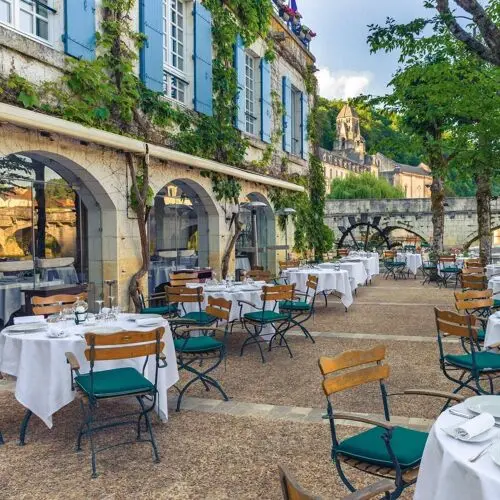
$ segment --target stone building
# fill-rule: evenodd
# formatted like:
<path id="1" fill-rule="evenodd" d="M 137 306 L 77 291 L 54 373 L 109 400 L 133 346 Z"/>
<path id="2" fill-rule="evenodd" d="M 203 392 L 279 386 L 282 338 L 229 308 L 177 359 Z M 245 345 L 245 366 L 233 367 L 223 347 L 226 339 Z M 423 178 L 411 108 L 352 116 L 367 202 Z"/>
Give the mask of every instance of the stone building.
<path id="1" fill-rule="evenodd" d="M 259 263 L 274 271 L 284 255 L 285 236 L 279 228 L 269 194 L 271 188 L 304 191 L 302 186 L 282 180 L 282 173 L 308 174 L 309 145 L 307 135 L 307 117 L 313 97 L 306 93 L 306 75 L 315 60 L 309 49 L 289 28 L 276 11 L 273 15 L 269 37 L 273 38 L 276 57 L 271 63 L 265 58 L 266 42 L 259 38 L 251 47 L 245 47 L 241 38 L 235 40 L 234 61 L 239 87 L 235 125 L 248 141 L 245 164 L 237 167 L 179 152 L 164 146 L 88 127 L 37 111 L 23 108 L 21 103 L 0 102 L 0 173 L 9 175 L 9 181 L 2 177 L 2 187 L 25 190 L 27 202 L 22 231 L 12 230 L 19 220 L 0 198 L 0 260 L 18 260 L 21 237 L 7 246 L 1 242 L 18 235 L 32 239 L 21 258 L 27 260 L 53 257 L 33 241 L 41 234 L 50 233 L 55 220 L 69 210 L 76 221 L 71 229 L 73 246 L 66 239 L 58 256 L 73 258 L 79 280 L 95 284 L 96 295 L 106 292 L 104 280 L 116 280 L 116 293 L 125 306 L 130 278 L 139 267 L 141 258 L 137 223 L 129 202 L 131 184 L 126 165 L 125 153 L 150 154 L 150 181 L 155 197 L 149 220 L 152 268 L 150 290 L 161 284 L 172 267 L 211 267 L 220 274 L 221 257 L 232 234 L 231 215 L 238 208 L 217 201 L 212 182 L 202 171 L 233 177 L 241 183 L 240 203 L 261 202 L 260 207 L 244 212 L 246 234 L 252 233 L 250 225 L 257 224 L 258 242 L 252 241 L 252 247 L 239 242 L 232 260 L 232 270 L 241 262 L 256 261 L 256 246 Z M 212 43 L 212 15 L 200 0 L 137 0 L 130 17 L 133 29 L 146 35 L 147 41 L 141 51 L 137 72 L 148 89 L 159 92 L 178 109 L 211 116 L 213 112 L 212 72 L 215 54 Z M 68 58 L 96 59 L 96 30 L 100 29 L 103 14 L 100 0 L 74 1 L 53 0 L 47 4 L 8 0 L 0 11 L 0 77 L 4 82 L 15 74 L 36 85 L 61 79 L 68 70 Z M 75 194 L 75 204 L 49 216 L 42 208 L 45 187 L 50 179 L 60 179 Z M 272 153 L 268 164 L 252 168 L 270 148 Z M 293 226 L 289 223 L 288 243 L 293 246 Z"/>
<path id="2" fill-rule="evenodd" d="M 366 142 L 361 133 L 359 116 L 352 106 L 345 104 L 337 116 L 336 125 L 336 138 L 333 151 L 322 150 L 321 155 L 324 166 L 327 192 L 331 189 L 331 181 L 338 177 L 342 178 L 350 174 L 357 175 L 364 172 L 369 172 L 379 177 L 384 177 L 391 185 L 399 187 L 404 191 L 406 198 L 430 198 L 430 170 L 428 166 L 422 163 L 418 166 L 407 165 L 398 163 L 380 153 L 373 155 L 366 154 Z"/>

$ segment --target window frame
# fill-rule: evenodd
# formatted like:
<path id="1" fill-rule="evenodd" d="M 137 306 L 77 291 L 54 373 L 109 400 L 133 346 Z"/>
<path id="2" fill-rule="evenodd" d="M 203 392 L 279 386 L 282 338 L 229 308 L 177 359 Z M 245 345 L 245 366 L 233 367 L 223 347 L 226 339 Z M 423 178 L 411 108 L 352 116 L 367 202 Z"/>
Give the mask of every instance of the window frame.
<path id="1" fill-rule="evenodd" d="M 258 109 L 259 100 L 258 98 L 259 92 L 257 76 L 258 72 L 258 58 L 248 51 L 245 51 L 245 128 L 245 132 L 253 137 L 257 137 L 259 133 L 259 125 L 258 120 L 259 116 Z M 249 71 L 251 68 L 251 86 L 249 86 Z M 251 61 L 251 66 L 249 65 L 249 61 Z M 251 97 L 249 100 L 249 93 Z"/>
<path id="2" fill-rule="evenodd" d="M 291 111 L 290 115 L 291 137 L 291 143 L 290 148 L 292 156 L 301 156 L 302 152 L 302 120 L 301 97 L 302 92 L 296 87 L 292 85 L 291 88 Z"/>
<path id="3" fill-rule="evenodd" d="M 27 0 L 23 2 L 23 0 L 0 0 L 0 2 L 10 6 L 10 22 L 0 19 L 0 26 L 3 26 L 39 43 L 52 47 L 54 44 L 54 27 L 56 23 L 53 16 L 58 13 L 52 6 L 52 0 L 47 0 L 46 4 L 41 0 Z M 21 12 L 25 12 L 32 16 L 34 32 L 24 31 L 21 27 Z M 36 34 L 37 26 L 37 18 L 47 22 L 47 39 L 41 36 Z M 36 12 L 38 6 L 47 11 L 47 17 L 42 16 Z M 22 8 L 23 3 L 32 5 L 32 12 Z"/>

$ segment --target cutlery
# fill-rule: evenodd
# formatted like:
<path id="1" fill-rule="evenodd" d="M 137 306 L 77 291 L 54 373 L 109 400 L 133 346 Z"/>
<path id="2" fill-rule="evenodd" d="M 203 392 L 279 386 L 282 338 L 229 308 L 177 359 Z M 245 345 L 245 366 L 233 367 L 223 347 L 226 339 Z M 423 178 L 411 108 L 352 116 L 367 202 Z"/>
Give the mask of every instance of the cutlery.
<path id="1" fill-rule="evenodd" d="M 477 460 L 486 453 L 487 450 L 493 446 L 494 443 L 495 445 L 496 440 L 494 440 L 485 447 L 476 455 L 475 455 L 467 460 L 469 460 L 469 462 L 474 462 Z"/>
<path id="2" fill-rule="evenodd" d="M 470 415 L 456 410 L 450 409 L 449 408 L 449 413 L 455 416 L 458 416 L 467 419 L 471 419 L 478 415 Z M 500 427 L 500 423 L 497 422 L 493 425 L 495 425 L 495 427 Z"/>

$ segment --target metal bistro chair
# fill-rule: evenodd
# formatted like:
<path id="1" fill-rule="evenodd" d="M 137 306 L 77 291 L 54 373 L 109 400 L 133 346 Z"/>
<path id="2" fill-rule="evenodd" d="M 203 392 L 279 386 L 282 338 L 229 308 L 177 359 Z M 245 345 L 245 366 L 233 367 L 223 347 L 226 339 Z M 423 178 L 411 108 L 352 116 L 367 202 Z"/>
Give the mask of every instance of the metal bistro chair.
<path id="1" fill-rule="evenodd" d="M 484 341 L 487 322 L 494 304 L 493 297 L 493 292 L 490 290 L 471 290 L 473 289 L 460 292 L 455 292 L 455 307 L 459 313 L 471 315 L 475 316 L 481 324 L 482 328 L 477 331 L 477 339 L 480 344 Z"/>
<path id="2" fill-rule="evenodd" d="M 80 366 L 74 354 L 70 352 L 65 354 L 71 369 L 72 390 L 76 386 L 83 397 L 80 399 L 83 417 L 83 421 L 78 435 L 76 449 L 81 452 L 81 440 L 84 435 L 89 437 L 92 456 L 92 478 L 97 477 L 96 466 L 96 454 L 109 448 L 141 441 L 151 443 L 154 460 L 157 464 L 160 460 L 149 414 L 155 407 L 158 395 L 157 386 L 159 368 L 166 366 L 166 359 L 163 353 L 165 344 L 162 340 L 165 328 L 159 328 L 146 332 L 127 331 L 104 335 L 85 333 L 86 344 L 85 357 L 90 363 L 90 372 L 85 374 L 80 374 Z M 99 431 L 121 425 L 134 425 L 137 429 L 137 439 L 130 441 L 126 441 L 96 449 L 94 441 L 94 434 Z M 99 420 L 96 416 L 100 401 L 114 398 L 135 397 L 139 404 L 141 411 L 122 415 L 107 416 Z M 95 363 L 101 361 L 138 358 L 147 357 L 141 373 L 133 367 L 127 367 L 98 371 L 94 371 Z M 148 380 L 144 374 L 150 356 L 154 356 L 155 369 L 153 381 Z M 149 439 L 141 439 L 141 422 L 144 417 Z M 118 418 L 128 418 L 118 422 Z M 138 419 L 129 420 L 134 416 Z"/>
<path id="3" fill-rule="evenodd" d="M 321 497 L 315 496 L 304 490 L 297 482 L 290 472 L 283 465 L 278 465 L 278 467 L 283 497 L 284 500 L 321 500 Z M 367 487 L 350 494 L 342 498 L 342 500 L 369 500 L 379 496 L 379 495 L 388 493 L 394 489 L 394 482 L 388 479 L 384 479 Z"/>
<path id="4" fill-rule="evenodd" d="M 406 277 L 406 263 L 402 261 L 396 261 L 396 251 L 384 251 L 383 256 L 383 262 L 385 270 L 384 275 L 385 279 L 388 279 L 389 276 L 392 276 L 397 281 L 398 277 L 402 278 Z"/>
<path id="5" fill-rule="evenodd" d="M 140 314 L 158 314 L 165 317 L 173 317 L 177 316 L 178 310 L 178 304 L 172 303 L 168 303 L 166 297 L 166 292 L 162 293 L 153 293 L 146 300 L 140 287 L 138 290 L 141 307 Z M 150 306 L 146 306 L 147 303 Z"/>
<path id="6" fill-rule="evenodd" d="M 436 263 L 429 261 L 424 261 L 422 267 L 422 272 L 424 279 L 422 285 L 433 282 L 440 284 L 441 280 L 439 275 L 438 266 Z"/>
<path id="7" fill-rule="evenodd" d="M 88 296 L 87 292 L 83 292 L 77 295 L 62 294 L 47 296 L 35 296 L 31 297 L 32 311 L 34 315 L 44 315 L 44 316 L 58 313 L 63 309 L 74 304 L 78 299 L 87 300 Z"/>
<path id="8" fill-rule="evenodd" d="M 200 283 L 200 279 L 198 277 L 198 273 L 193 272 L 191 273 L 176 273 L 178 274 L 170 273 L 169 276 L 169 285 L 172 287 L 177 287 L 181 286 L 185 287 L 189 283 Z"/>
<path id="9" fill-rule="evenodd" d="M 487 289 L 487 285 L 488 283 L 487 278 L 485 274 L 479 274 L 467 272 L 466 273 L 467 269 L 464 269 L 461 274 L 460 278 L 463 290 L 483 290 Z"/>
<path id="10" fill-rule="evenodd" d="M 337 251 L 337 256 L 340 257 L 344 257 L 349 255 L 349 249 L 345 248 L 338 248 Z"/>
<path id="11" fill-rule="evenodd" d="M 470 315 L 463 315 L 450 311 L 445 311 L 435 308 L 440 364 L 442 371 L 446 378 L 459 386 L 452 393 L 457 393 L 464 388 L 468 388 L 477 394 L 494 394 L 493 382 L 500 374 L 500 357 L 497 353 L 487 350 L 479 351 L 477 317 Z M 444 350 L 442 337 L 451 335 L 460 338 L 466 346 L 466 354 L 447 354 Z M 485 380 L 489 381 L 489 390 L 485 390 L 480 384 Z"/>
<path id="12" fill-rule="evenodd" d="M 314 275 L 308 275 L 306 286 L 307 286 L 305 293 L 295 291 L 294 299 L 290 301 L 281 301 L 279 304 L 280 311 L 291 311 L 291 323 L 300 328 L 306 337 L 314 343 L 316 342 L 308 330 L 303 324 L 313 316 L 316 297 L 316 292 L 318 285 L 318 276 Z M 297 320 L 302 317 L 300 321 Z"/>
<path id="13" fill-rule="evenodd" d="M 290 285 L 264 286 L 262 289 L 263 292 L 261 296 L 262 304 L 261 308 L 250 302 L 243 300 L 237 300 L 240 307 L 240 320 L 248 334 L 247 338 L 243 343 L 241 349 L 240 356 L 242 356 L 245 347 L 256 343 L 260 352 L 263 364 L 265 361 L 261 345 L 266 342 L 261 335 L 265 327 L 269 326 L 273 327 L 274 331 L 271 335 L 268 348 L 269 352 L 273 347 L 273 343 L 279 336 L 279 342 L 277 342 L 275 347 L 286 347 L 291 358 L 293 356 L 285 337 L 285 333 L 290 329 L 292 322 L 292 309 L 285 312 L 275 312 L 280 301 L 293 301 L 295 284 Z M 243 304 L 247 304 L 256 309 L 256 312 L 242 314 Z M 265 306 L 270 302 L 274 302 L 274 306 L 270 309 Z"/>
<path id="14" fill-rule="evenodd" d="M 226 352 L 226 340 L 231 327 L 229 321 L 232 302 L 221 298 L 209 297 L 206 312 L 217 319 L 217 322 L 224 321 L 225 325 L 224 329 L 216 327 L 203 327 L 203 335 L 196 337 L 189 337 L 192 331 L 200 332 L 200 328 L 195 326 L 180 329 L 176 329 L 174 342 L 179 370 L 185 370 L 195 376 L 185 384 L 183 388 L 179 389 L 176 411 L 180 411 L 182 399 L 188 388 L 197 381 L 201 381 L 207 390 L 212 386 L 220 392 L 224 400 L 228 401 L 228 397 L 218 382 L 208 374 L 217 368 L 225 358 Z M 218 340 L 212 336 L 207 336 L 208 331 L 213 334 L 217 332 L 224 333 L 223 341 Z M 214 363 L 206 368 L 206 360 L 214 360 Z M 195 368 L 195 364 L 199 364 L 200 369 Z"/>
<path id="15" fill-rule="evenodd" d="M 253 269 L 245 272 L 245 277 L 253 279 L 255 281 L 261 281 L 268 282 L 272 280 L 272 276 L 270 271 L 265 270 L 261 269 Z"/>
<path id="16" fill-rule="evenodd" d="M 385 346 L 377 346 L 370 350 L 348 351 L 334 357 L 320 357 L 319 362 L 320 369 L 324 378 L 322 386 L 327 399 L 327 416 L 329 420 L 332 439 L 332 449 L 331 456 L 341 479 L 350 491 L 356 491 L 342 467 L 346 465 L 376 476 L 393 479 L 394 491 L 385 497 L 394 499 L 399 497 L 404 489 L 416 482 L 420 463 L 428 435 L 427 433 L 391 424 L 388 400 L 388 395 L 384 381 L 389 377 L 389 365 L 383 364 L 386 350 Z M 372 382 L 379 382 L 385 421 L 374 419 L 362 415 L 334 411 L 332 396 L 344 390 L 357 387 Z M 340 442 L 338 441 L 335 423 L 336 419 L 348 420 L 373 425 L 371 429 L 365 430 Z M 410 389 L 394 395 L 422 395 L 464 401 L 462 396 L 424 389 Z"/>
<path id="17" fill-rule="evenodd" d="M 455 289 L 458 285 L 459 277 L 461 273 L 461 270 L 456 263 L 456 258 L 453 254 L 453 256 L 440 256 L 439 259 L 440 273 L 444 286 L 447 287 L 450 280 L 455 280 Z"/>
<path id="18" fill-rule="evenodd" d="M 3 445 L 4 444 L 4 440 L 1 431 L 0 433 L 0 445 Z"/>

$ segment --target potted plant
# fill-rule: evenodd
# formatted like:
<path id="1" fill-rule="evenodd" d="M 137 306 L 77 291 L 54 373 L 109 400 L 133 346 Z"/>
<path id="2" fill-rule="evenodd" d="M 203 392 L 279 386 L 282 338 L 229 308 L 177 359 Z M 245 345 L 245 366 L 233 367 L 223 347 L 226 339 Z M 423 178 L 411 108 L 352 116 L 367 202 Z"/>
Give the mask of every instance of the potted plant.
<path id="1" fill-rule="evenodd" d="M 299 25 L 301 20 L 302 16 L 298 11 L 293 11 L 292 9 L 292 24 L 295 26 Z"/>
<path id="2" fill-rule="evenodd" d="M 285 5 L 280 9 L 280 15 L 283 19 L 284 21 L 288 22 L 293 16 L 295 12 L 289 7 Z"/>
<path id="3" fill-rule="evenodd" d="M 309 27 L 305 25 L 302 25 L 299 32 L 299 38 L 306 41 L 308 33 L 311 31 Z"/>

